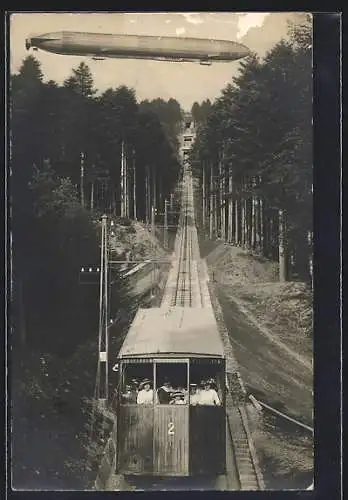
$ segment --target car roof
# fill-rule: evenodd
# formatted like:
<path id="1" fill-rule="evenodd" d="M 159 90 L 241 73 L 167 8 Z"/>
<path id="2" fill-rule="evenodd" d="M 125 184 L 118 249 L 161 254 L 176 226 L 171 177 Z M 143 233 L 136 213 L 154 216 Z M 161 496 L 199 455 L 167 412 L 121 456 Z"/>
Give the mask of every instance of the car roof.
<path id="1" fill-rule="evenodd" d="M 224 349 L 213 311 L 211 307 L 201 308 L 169 307 L 171 308 L 159 308 L 139 309 L 133 321 L 119 353 L 119 358 L 138 357 L 155 357 L 161 355 L 169 355 L 181 357 L 193 357 L 197 356 L 204 357 L 224 357 Z"/>

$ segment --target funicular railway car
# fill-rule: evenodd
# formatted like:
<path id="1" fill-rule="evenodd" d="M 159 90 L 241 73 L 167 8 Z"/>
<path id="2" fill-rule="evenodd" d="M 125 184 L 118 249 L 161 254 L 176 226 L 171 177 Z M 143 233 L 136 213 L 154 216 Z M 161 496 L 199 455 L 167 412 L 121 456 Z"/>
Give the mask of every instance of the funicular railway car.
<path id="1" fill-rule="evenodd" d="M 123 475 L 148 476 L 216 476 L 225 473 L 225 362 L 223 348 L 213 312 L 210 308 L 189 308 L 173 307 L 142 309 L 138 311 L 118 356 L 119 372 L 119 393 L 117 405 L 117 444 L 116 473 Z"/>

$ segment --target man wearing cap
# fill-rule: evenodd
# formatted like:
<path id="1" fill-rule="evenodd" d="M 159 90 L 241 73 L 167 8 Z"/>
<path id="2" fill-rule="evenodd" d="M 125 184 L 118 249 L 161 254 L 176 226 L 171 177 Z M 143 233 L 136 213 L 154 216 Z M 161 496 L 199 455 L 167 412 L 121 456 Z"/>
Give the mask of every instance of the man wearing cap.
<path id="1" fill-rule="evenodd" d="M 210 381 L 203 381 L 202 380 L 201 385 L 203 385 L 204 389 L 200 391 L 199 404 L 201 405 L 220 406 L 220 401 L 217 393 L 211 386 L 211 385 Z"/>
<path id="2" fill-rule="evenodd" d="M 170 380 L 165 379 L 165 380 L 161 387 L 157 389 L 158 402 L 161 404 L 169 404 L 171 400 L 171 395 L 173 391 L 173 390 L 169 381 Z"/>
<path id="3" fill-rule="evenodd" d="M 140 385 L 140 391 L 138 392 L 137 399 L 137 404 L 152 404 L 153 402 L 153 390 L 151 387 L 152 382 L 148 379 L 144 379 Z"/>
<path id="4" fill-rule="evenodd" d="M 170 402 L 170 404 L 176 404 L 174 405 L 181 404 L 179 405 L 185 404 L 184 395 L 184 393 L 180 391 L 177 391 L 172 394 L 172 399 Z"/>

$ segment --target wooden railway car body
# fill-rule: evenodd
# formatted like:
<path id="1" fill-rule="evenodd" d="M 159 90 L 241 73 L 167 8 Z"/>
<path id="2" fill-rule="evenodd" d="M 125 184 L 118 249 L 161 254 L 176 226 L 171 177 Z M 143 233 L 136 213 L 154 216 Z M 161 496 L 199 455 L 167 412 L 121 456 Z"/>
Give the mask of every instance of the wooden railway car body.
<path id="1" fill-rule="evenodd" d="M 210 475 L 225 474 L 225 362 L 222 345 L 213 312 L 210 308 L 199 309 L 174 307 L 169 309 L 161 308 L 140 309 L 137 314 L 121 349 L 118 357 L 119 367 L 119 388 L 137 372 L 151 380 L 153 391 L 153 398 L 150 404 L 125 403 L 119 395 L 117 411 L 118 416 L 116 469 L 119 474 L 132 475 L 181 476 Z M 202 373 L 214 374 L 219 390 L 220 406 L 192 406 L 189 391 L 190 383 L 194 380 L 198 383 Z M 160 404 L 157 395 L 157 389 L 168 376 L 180 381 L 180 385 L 188 392 L 185 404 Z"/>

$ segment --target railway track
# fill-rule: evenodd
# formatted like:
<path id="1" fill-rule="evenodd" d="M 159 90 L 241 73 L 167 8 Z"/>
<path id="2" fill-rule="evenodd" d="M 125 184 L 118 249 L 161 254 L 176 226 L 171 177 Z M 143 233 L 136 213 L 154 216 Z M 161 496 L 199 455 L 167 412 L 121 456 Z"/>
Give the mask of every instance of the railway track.
<path id="1" fill-rule="evenodd" d="M 193 204 L 193 193 L 192 180 L 190 176 L 186 174 L 182 185 L 181 206 L 181 212 L 179 220 L 179 226 L 176 238 L 173 257 L 173 261 L 162 303 L 162 306 L 181 307 L 196 307 L 200 308 L 206 306 L 202 292 L 197 265 L 199 258 L 199 251 L 197 231 L 195 224 Z"/>
<path id="2" fill-rule="evenodd" d="M 248 402 L 242 382 L 239 375 L 237 362 L 234 357 L 227 330 L 223 320 L 221 308 L 216 297 L 213 283 L 209 282 L 209 274 L 204 261 L 200 257 L 198 238 L 194 214 L 192 176 L 185 171 L 182 188 L 181 211 L 172 259 L 172 263 L 165 289 L 161 307 L 211 308 L 223 343 L 226 360 L 226 383 L 227 389 L 225 413 L 226 417 L 226 473 L 216 479 L 215 490 L 264 490 L 264 485 L 262 477 L 248 424 L 247 407 Z M 129 488 L 123 484 L 119 483 L 121 476 L 112 473 L 114 456 L 114 452 L 112 462 L 104 464 L 105 472 L 98 477 L 105 476 L 105 480 L 102 480 L 98 489 L 111 490 L 124 490 Z"/>
<path id="3" fill-rule="evenodd" d="M 173 258 L 173 262 L 161 306 L 180 307 L 212 307 L 219 326 L 220 333 L 225 347 L 228 395 L 226 401 L 226 420 L 228 437 L 226 451 L 227 463 L 229 455 L 237 471 L 240 490 L 264 490 L 264 484 L 248 425 L 248 419 L 246 411 L 247 400 L 244 388 L 238 372 L 238 366 L 234 357 L 227 330 L 223 322 L 221 308 L 211 294 L 212 290 L 206 285 L 209 279 L 206 269 L 202 274 L 202 263 L 200 256 L 198 238 L 194 214 L 193 187 L 191 174 L 185 172 L 182 185 L 181 211 Z"/>

